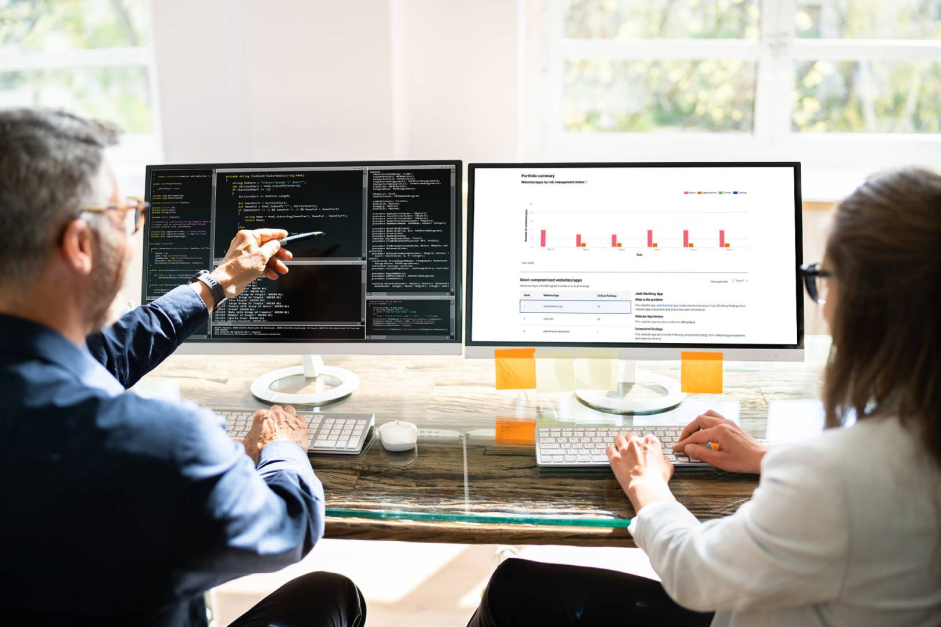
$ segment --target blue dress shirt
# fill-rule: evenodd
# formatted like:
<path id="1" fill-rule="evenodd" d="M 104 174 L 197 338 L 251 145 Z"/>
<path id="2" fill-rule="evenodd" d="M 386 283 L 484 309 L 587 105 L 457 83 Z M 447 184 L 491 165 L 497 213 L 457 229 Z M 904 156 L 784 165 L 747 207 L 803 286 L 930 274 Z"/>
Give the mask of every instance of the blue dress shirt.
<path id="1" fill-rule="evenodd" d="M 303 449 L 291 441 L 275 441 L 262 451 L 257 469 L 241 447 L 226 436 L 223 419 L 193 404 L 148 400 L 124 391 L 157 365 L 208 318 L 205 305 L 194 291 L 184 286 L 123 316 L 116 324 L 87 339 L 85 350 L 51 329 L 17 318 L 0 315 L 0 562 L 0 614 L 7 624 L 206 625 L 203 591 L 248 573 L 276 571 L 301 559 L 324 534 L 324 492 Z"/>

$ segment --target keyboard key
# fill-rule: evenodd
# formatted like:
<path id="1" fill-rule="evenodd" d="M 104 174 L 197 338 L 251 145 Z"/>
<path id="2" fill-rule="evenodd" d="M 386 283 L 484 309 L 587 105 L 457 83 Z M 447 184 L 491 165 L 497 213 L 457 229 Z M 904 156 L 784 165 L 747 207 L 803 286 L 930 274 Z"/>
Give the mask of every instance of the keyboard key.
<path id="1" fill-rule="evenodd" d="M 591 462 L 601 462 L 608 463 L 608 459 L 606 455 L 602 454 L 594 454 L 593 453 Z"/>
<path id="2" fill-rule="evenodd" d="M 332 448 L 336 446 L 337 440 L 320 439 L 316 441 L 314 446 L 318 448 Z"/>

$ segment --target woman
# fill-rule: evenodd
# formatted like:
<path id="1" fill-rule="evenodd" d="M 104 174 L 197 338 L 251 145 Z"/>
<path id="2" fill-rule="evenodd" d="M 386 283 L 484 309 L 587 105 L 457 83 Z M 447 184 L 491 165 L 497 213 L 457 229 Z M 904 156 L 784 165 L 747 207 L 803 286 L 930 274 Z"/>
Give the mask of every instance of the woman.
<path id="1" fill-rule="evenodd" d="M 828 430 L 811 443 L 768 450 L 719 414 L 709 412 L 688 425 L 677 447 L 724 470 L 761 473 L 754 497 L 731 516 L 701 524 L 673 497 L 667 484 L 673 472 L 654 437 L 618 436 L 607 452 L 613 471 L 637 512 L 629 528 L 638 546 L 646 551 L 663 584 L 611 571 L 509 560 L 498 568 L 470 625 L 738 625 L 941 625 L 941 176 L 923 170 L 907 169 L 872 178 L 839 205 L 823 263 L 801 268 L 810 296 L 821 303 L 832 332 L 833 350 L 826 368 L 823 394 Z M 854 427 L 838 428 L 850 411 L 858 417 Z M 718 441 L 718 452 L 697 444 Z"/>

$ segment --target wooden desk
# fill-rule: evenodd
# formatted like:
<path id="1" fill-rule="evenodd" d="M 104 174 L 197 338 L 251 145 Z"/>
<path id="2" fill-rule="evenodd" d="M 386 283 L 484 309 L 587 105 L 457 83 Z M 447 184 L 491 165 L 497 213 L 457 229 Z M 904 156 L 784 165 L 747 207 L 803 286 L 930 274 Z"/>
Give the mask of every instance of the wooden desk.
<path id="1" fill-rule="evenodd" d="M 361 377 L 361 388 L 348 398 L 323 410 L 376 413 L 377 424 L 398 418 L 418 423 L 421 431 L 417 452 L 394 454 L 384 451 L 376 440 L 358 457 L 311 456 L 312 465 L 325 486 L 328 512 L 325 537 L 434 542 L 634 546 L 623 524 L 635 514 L 609 469 L 590 471 L 539 470 L 531 444 L 510 443 L 496 436 L 497 421 L 504 425 L 524 424 L 540 417 L 631 426 L 631 418 L 598 413 L 580 404 L 572 395 L 494 390 L 493 360 L 466 360 L 461 357 L 384 357 L 328 357 L 328 363 L 353 370 Z M 809 337 L 805 363 L 726 362 L 724 396 L 693 396 L 677 410 L 683 421 L 714 405 L 739 414 L 740 424 L 756 437 L 764 436 L 769 403 L 774 400 L 815 398 L 830 338 Z M 265 407 L 250 396 L 249 383 L 261 373 L 297 363 L 297 357 L 239 356 L 220 357 L 176 355 L 148 376 L 177 381 L 183 397 L 211 407 L 227 405 Z M 676 475 L 670 485 L 678 500 L 702 520 L 728 515 L 749 499 L 757 483 L 757 477 L 713 472 Z M 463 522 L 472 519 L 499 520 L 503 517 L 542 517 L 552 525 Z M 679 379 L 678 362 L 643 362 L 638 365 Z M 616 519 L 614 527 L 602 521 Z"/>

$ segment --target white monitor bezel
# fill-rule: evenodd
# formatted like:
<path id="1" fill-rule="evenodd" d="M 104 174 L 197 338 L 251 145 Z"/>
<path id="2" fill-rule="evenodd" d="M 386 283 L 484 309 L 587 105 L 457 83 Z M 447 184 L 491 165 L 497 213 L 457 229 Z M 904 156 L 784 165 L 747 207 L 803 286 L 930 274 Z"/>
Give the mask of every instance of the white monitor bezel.
<path id="1" fill-rule="evenodd" d="M 463 347 L 459 341 L 424 343 L 394 342 L 382 343 L 303 343 L 297 342 L 261 343 L 219 342 L 183 342 L 174 354 L 217 355 L 345 355 L 351 356 L 364 355 L 461 355 Z"/>
<path id="2" fill-rule="evenodd" d="M 672 360 L 677 361 L 681 359 L 681 353 L 688 352 L 722 352 L 724 360 L 733 361 L 767 361 L 800 362 L 804 360 L 804 348 L 760 349 L 747 348 L 741 349 L 731 349 L 720 346 L 708 349 L 700 348 L 617 348 L 617 359 L 622 360 Z M 465 346 L 464 353 L 465 358 L 494 358 L 494 350 L 500 350 L 516 348 L 533 348 L 533 346 L 494 346 L 476 345 L 474 346 Z M 544 347 L 546 351 L 573 349 L 569 347 Z M 597 346 L 584 348 L 598 348 Z"/>

